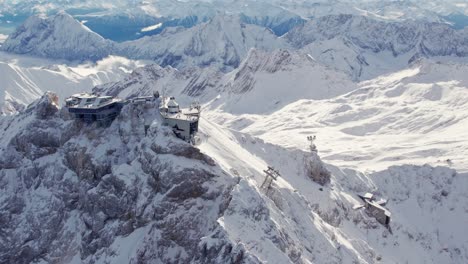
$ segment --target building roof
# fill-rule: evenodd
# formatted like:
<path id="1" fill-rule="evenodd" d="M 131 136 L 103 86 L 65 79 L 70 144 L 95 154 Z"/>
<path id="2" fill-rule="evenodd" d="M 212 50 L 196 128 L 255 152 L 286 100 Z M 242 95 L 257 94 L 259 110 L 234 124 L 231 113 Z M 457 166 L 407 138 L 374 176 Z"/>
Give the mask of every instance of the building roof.
<path id="1" fill-rule="evenodd" d="M 194 108 L 189 108 L 179 109 L 179 104 L 176 102 L 174 97 L 170 97 L 169 101 L 163 100 L 163 102 L 160 108 L 160 112 L 163 117 L 167 119 L 174 119 L 193 122 L 197 121 L 199 119 L 199 115 L 200 111 L 198 109 Z M 171 109 L 175 109 L 173 108 L 177 108 L 177 111 L 171 111 Z"/>
<path id="2" fill-rule="evenodd" d="M 118 98 L 115 98 L 111 96 L 100 96 L 92 94 L 86 93 L 81 93 L 79 94 L 75 94 L 65 100 L 67 103 L 71 103 L 72 104 L 67 107 L 72 108 L 82 108 L 89 109 L 98 108 L 117 102 L 121 102 L 122 100 Z"/>
<path id="3" fill-rule="evenodd" d="M 385 213 L 385 215 L 389 216 L 390 218 L 391 214 L 389 210 L 383 207 L 377 203 L 372 201 L 366 200 L 367 203 L 374 207 L 379 209 Z"/>
<path id="4" fill-rule="evenodd" d="M 78 94 L 74 94 L 69 98 L 75 98 L 80 99 L 91 98 L 96 97 L 96 95 L 88 93 L 76 93 Z"/>

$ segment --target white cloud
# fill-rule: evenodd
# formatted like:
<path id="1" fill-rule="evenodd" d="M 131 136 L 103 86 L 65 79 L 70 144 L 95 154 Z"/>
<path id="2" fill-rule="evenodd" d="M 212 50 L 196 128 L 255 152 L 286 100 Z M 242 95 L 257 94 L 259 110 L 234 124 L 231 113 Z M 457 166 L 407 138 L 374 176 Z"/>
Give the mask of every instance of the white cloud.
<path id="1" fill-rule="evenodd" d="M 161 27 L 162 25 L 162 23 L 158 23 L 158 24 L 151 26 L 146 27 L 142 29 L 141 28 L 141 32 L 147 32 L 152 31 L 156 29 Z"/>
<path id="2" fill-rule="evenodd" d="M 8 35 L 0 34 L 0 45 L 2 43 L 7 39 Z"/>

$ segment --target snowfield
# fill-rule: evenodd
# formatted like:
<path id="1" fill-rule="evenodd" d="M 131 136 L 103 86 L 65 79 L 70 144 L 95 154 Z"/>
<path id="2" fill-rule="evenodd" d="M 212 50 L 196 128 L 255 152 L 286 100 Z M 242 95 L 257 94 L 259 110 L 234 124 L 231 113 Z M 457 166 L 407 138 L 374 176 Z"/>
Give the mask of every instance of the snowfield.
<path id="1" fill-rule="evenodd" d="M 462 171 L 467 171 L 468 165 L 467 139 L 468 135 L 466 128 L 468 124 L 468 80 L 465 74 L 468 68 L 465 64 L 449 63 L 439 63 L 429 60 L 422 60 L 406 70 L 360 83 L 355 91 L 328 100 L 304 100 L 297 94 L 297 101 L 267 114 L 245 105 L 238 106 L 247 113 L 239 114 L 224 113 L 215 102 L 208 104 L 207 108 L 215 111 L 206 111 L 206 118 L 242 132 L 257 136 L 269 142 L 288 148 L 306 149 L 304 141 L 307 135 L 317 135 L 317 144 L 321 146 L 321 155 L 324 160 L 339 166 L 362 170 L 382 170 L 392 165 L 411 164 L 426 164 L 450 166 Z M 267 104 L 272 100 L 262 103 L 260 97 L 256 96 L 254 100 L 260 105 Z M 278 96 L 273 100 L 281 100 Z M 231 107 L 226 103 L 225 108 Z"/>
<path id="2" fill-rule="evenodd" d="M 260 257 L 261 261 L 272 263 L 298 262 L 327 263 L 374 263 L 378 261 L 384 263 L 461 263 L 466 258 L 468 243 L 464 232 L 458 232 L 456 227 L 462 228 L 468 213 L 466 205 L 458 201 L 468 199 L 468 195 L 464 191 L 468 185 L 468 174 L 459 174 L 454 170 L 446 167 L 416 166 L 412 165 L 394 166 L 378 172 L 364 174 L 350 169 L 342 169 L 331 165 L 327 166 L 332 173 L 331 184 L 320 190 L 318 185 L 308 178 L 305 164 L 310 157 L 307 152 L 295 149 L 287 149 L 263 141 L 250 135 L 226 130 L 208 121 L 202 123 L 202 142 L 199 148 L 211 157 L 225 169 L 241 177 L 241 181 L 234 191 L 234 196 L 231 202 L 235 207 L 247 204 L 254 208 L 259 198 L 251 197 L 247 190 L 253 186 L 258 189 L 264 179 L 264 174 L 260 171 L 273 164 L 281 173 L 281 178 L 275 182 L 275 188 L 264 197 L 264 190 L 258 190 L 267 201 L 270 213 L 269 217 L 289 238 L 289 243 L 286 247 L 290 259 L 269 243 L 269 238 L 263 234 L 262 227 L 268 223 L 253 221 L 243 215 L 228 215 L 219 220 L 228 231 L 229 236 L 241 241 L 245 241 L 245 248 Z M 391 232 L 376 222 L 362 211 L 353 211 L 353 206 L 361 202 L 355 194 L 367 191 L 373 191 L 389 200 L 388 207 L 392 213 Z"/>

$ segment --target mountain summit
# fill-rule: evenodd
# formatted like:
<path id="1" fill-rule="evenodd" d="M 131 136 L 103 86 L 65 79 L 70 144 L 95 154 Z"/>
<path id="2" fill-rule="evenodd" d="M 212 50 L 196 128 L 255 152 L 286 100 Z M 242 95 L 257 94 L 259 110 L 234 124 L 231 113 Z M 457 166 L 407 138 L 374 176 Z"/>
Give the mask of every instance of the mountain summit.
<path id="1" fill-rule="evenodd" d="M 273 34 L 269 29 L 254 25 L 243 23 L 239 17 L 235 15 L 218 15 L 206 22 L 189 29 L 167 29 L 159 35 L 144 38 L 133 41 L 122 43 L 119 53 L 134 58 L 142 59 L 145 58 L 151 58 L 163 66 L 170 65 L 174 67 L 192 66 L 195 65 L 199 66 L 216 65 L 225 70 L 231 70 L 239 65 L 242 60 L 247 54 L 250 48 L 256 48 L 264 50 L 270 50 L 287 46 L 285 42 Z"/>
<path id="2" fill-rule="evenodd" d="M 8 38 L 2 45 L 1 50 L 14 53 L 25 54 L 57 59 L 76 60 L 97 60 L 109 55 L 110 50 L 109 47 L 112 47 L 113 43 L 103 38 L 89 29 L 70 15 L 62 11 L 53 16 L 46 18 L 38 16 L 33 16 L 29 18 L 12 34 Z"/>

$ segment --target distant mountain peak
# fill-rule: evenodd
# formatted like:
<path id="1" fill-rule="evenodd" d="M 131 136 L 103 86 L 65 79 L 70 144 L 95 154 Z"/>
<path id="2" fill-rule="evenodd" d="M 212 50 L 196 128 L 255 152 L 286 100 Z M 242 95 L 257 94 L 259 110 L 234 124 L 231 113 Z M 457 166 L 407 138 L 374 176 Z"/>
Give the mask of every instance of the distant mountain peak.
<path id="1" fill-rule="evenodd" d="M 64 11 L 62 11 L 51 17 L 32 16 L 25 21 L 2 45 L 1 50 L 14 53 L 35 55 L 43 57 L 72 60 L 96 60 L 109 55 L 112 43 L 106 40 L 99 35 L 88 28 Z"/>

